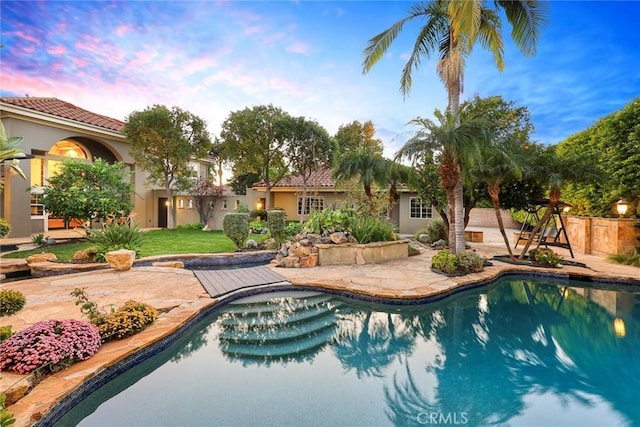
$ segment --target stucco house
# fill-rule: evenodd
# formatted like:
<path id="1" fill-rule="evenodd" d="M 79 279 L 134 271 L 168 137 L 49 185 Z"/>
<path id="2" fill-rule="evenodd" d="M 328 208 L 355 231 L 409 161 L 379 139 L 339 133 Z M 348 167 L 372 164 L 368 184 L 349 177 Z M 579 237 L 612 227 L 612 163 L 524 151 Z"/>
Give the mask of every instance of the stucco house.
<path id="1" fill-rule="evenodd" d="M 284 210 L 289 220 L 297 219 L 305 220 L 312 211 L 330 208 L 342 202 L 350 203 L 349 192 L 343 187 L 338 186 L 332 177 L 330 169 L 320 169 L 312 172 L 307 181 L 307 185 L 303 204 L 303 181 L 301 176 L 293 176 L 287 177 L 276 183 L 271 189 L 273 206 Z M 432 220 L 440 217 L 432 206 L 425 203 L 413 192 L 403 186 L 398 191 L 398 199 L 394 208 L 393 220 L 401 234 L 412 234 L 427 227 Z M 252 209 L 261 209 L 265 203 L 266 187 L 264 183 L 255 183 L 251 189 L 247 189 L 247 204 Z"/>
<path id="2" fill-rule="evenodd" d="M 121 131 L 124 125 L 122 121 L 91 112 L 56 98 L 24 97 L 1 97 L 0 102 L 0 117 L 8 136 L 20 136 L 24 138 L 21 147 L 29 158 L 20 161 L 20 166 L 27 176 L 27 181 L 15 176 L 5 180 L 5 187 L 0 199 L 0 216 L 8 220 L 12 227 L 10 237 L 23 237 L 61 227 L 63 222 L 46 214 L 40 201 L 48 178 L 54 174 L 61 161 L 65 159 L 80 159 L 90 162 L 97 158 L 110 162 L 121 161 L 131 169 L 131 180 L 136 193 L 132 196 L 133 206 L 133 221 L 142 227 L 167 227 L 167 200 L 165 190 L 145 184 L 147 174 L 136 166 L 129 152 L 129 145 Z M 200 222 L 194 200 L 186 194 L 175 194 L 176 224 Z M 244 197 L 236 195 L 226 186 L 222 197 L 218 202 L 209 226 L 214 229 L 222 229 L 222 218 L 225 210 L 233 210 Z M 195 159 L 191 164 L 194 178 L 209 175 L 213 164 L 207 159 Z"/>

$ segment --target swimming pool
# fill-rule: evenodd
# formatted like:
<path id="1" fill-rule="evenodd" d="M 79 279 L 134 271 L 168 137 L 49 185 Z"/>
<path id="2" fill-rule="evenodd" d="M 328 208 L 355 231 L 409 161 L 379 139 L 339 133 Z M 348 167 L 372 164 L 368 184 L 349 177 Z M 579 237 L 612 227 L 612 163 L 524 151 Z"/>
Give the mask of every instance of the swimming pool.
<path id="1" fill-rule="evenodd" d="M 541 277 L 506 276 L 494 283 L 427 304 L 400 306 L 364 302 L 329 294 L 293 291 L 263 294 L 231 302 L 206 317 L 167 348 L 107 383 L 70 410 L 56 425 L 107 426 L 119 425 L 260 426 L 513 425 L 640 425 L 640 289 L 631 287 L 597 288 L 592 284 Z"/>

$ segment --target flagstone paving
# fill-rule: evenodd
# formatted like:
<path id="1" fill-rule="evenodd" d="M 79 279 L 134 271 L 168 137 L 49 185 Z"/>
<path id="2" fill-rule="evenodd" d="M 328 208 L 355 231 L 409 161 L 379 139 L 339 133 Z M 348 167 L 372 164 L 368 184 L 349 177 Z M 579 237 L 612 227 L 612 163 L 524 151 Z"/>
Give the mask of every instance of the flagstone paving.
<path id="1" fill-rule="evenodd" d="M 26 297 L 27 303 L 24 309 L 13 316 L 0 318 L 0 324 L 11 324 L 15 332 L 44 319 L 83 319 L 82 315 L 70 292 L 75 288 L 84 288 L 90 298 L 101 307 L 117 306 L 131 299 L 147 303 L 157 308 L 161 313 L 157 321 L 142 332 L 130 338 L 105 344 L 94 357 L 45 378 L 9 408 L 17 419 L 16 426 L 28 426 L 40 418 L 56 403 L 97 373 L 145 347 L 171 334 L 203 310 L 218 302 L 209 296 L 192 271 L 165 267 L 137 267 L 129 271 L 120 272 L 105 270 L 3 283 L 0 287 L 20 290 Z M 420 255 L 375 265 L 331 266 L 305 269 L 286 269 L 269 266 L 297 286 L 309 286 L 361 294 L 378 298 L 421 298 L 440 295 L 461 287 L 489 280 L 503 273 L 513 271 L 531 271 L 533 267 L 508 264 L 497 261 L 480 273 L 457 277 L 447 277 L 430 271 L 430 260 L 435 251 L 425 247 Z M 589 267 L 565 266 L 559 269 L 547 269 L 535 268 L 535 272 L 637 281 L 640 287 L 640 268 L 613 264 L 598 256 L 577 255 L 576 260 L 584 263 Z M 32 377 L 1 372 L 0 391 L 8 391 L 9 399 L 14 399 L 14 392 L 20 395 L 20 388 L 28 388 Z M 506 253 L 504 245 L 495 240 L 490 243 L 471 243 L 470 247 L 486 258 Z"/>

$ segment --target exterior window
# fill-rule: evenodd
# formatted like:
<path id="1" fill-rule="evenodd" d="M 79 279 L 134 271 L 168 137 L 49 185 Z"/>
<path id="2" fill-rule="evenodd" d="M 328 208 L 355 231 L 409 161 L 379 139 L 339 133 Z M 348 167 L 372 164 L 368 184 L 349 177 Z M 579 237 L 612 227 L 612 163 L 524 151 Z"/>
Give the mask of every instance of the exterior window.
<path id="1" fill-rule="evenodd" d="M 188 209 L 193 209 L 194 205 L 193 206 L 193 201 L 194 200 L 190 199 L 188 201 Z"/>
<path id="2" fill-rule="evenodd" d="M 44 218 L 44 205 L 42 204 L 42 200 L 43 194 L 37 193 L 31 193 L 30 197 L 31 199 L 31 214 L 32 218 L 35 217 Z"/>
<path id="3" fill-rule="evenodd" d="M 306 215 L 314 211 L 320 211 L 324 209 L 324 197 L 305 197 L 305 205 L 303 210 L 302 197 L 298 197 L 297 206 L 297 211 L 298 215 Z"/>
<path id="4" fill-rule="evenodd" d="M 410 219 L 428 219 L 432 218 L 432 206 L 425 201 L 420 198 L 416 197 L 410 197 Z"/>
<path id="5" fill-rule="evenodd" d="M 235 211 L 236 210 L 238 209 L 240 205 L 240 201 L 239 200 L 235 200 L 234 207 Z"/>
<path id="6" fill-rule="evenodd" d="M 227 210 L 228 208 L 227 201 L 225 198 L 222 202 L 222 205 L 221 209 L 223 210 Z"/>
<path id="7" fill-rule="evenodd" d="M 179 209 L 183 209 L 184 207 L 184 199 L 179 199 L 178 202 L 178 207 Z"/>

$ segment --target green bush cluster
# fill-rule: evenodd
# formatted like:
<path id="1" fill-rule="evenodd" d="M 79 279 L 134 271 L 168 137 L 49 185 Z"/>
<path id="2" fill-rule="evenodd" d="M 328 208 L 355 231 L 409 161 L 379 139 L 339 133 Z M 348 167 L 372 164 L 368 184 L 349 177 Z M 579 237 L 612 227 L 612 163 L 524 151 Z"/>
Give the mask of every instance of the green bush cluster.
<path id="1" fill-rule="evenodd" d="M 439 240 L 448 240 L 448 238 L 444 224 L 443 219 L 434 219 L 425 229 L 421 230 L 414 234 L 414 239 L 417 240 L 419 235 L 426 234 L 428 238 L 429 243 L 435 242 Z"/>
<path id="2" fill-rule="evenodd" d="M 158 311 L 154 308 L 147 304 L 130 300 L 128 301 L 114 312 L 109 314 L 104 317 L 103 323 L 96 325 L 103 342 L 112 340 L 125 338 L 135 334 L 141 331 L 156 320 L 158 316 Z"/>
<path id="3" fill-rule="evenodd" d="M 286 238 L 291 239 L 292 239 L 298 234 L 302 232 L 304 227 L 304 223 L 297 221 L 291 221 L 286 224 L 285 228 L 285 232 Z"/>
<path id="4" fill-rule="evenodd" d="M 11 227 L 9 223 L 4 218 L 0 218 L 0 238 L 3 238 L 9 234 L 11 230 Z"/>
<path id="5" fill-rule="evenodd" d="M 231 212 L 225 215 L 223 219 L 223 230 L 225 235 L 235 244 L 238 251 L 242 249 L 246 240 L 247 240 L 249 233 L 249 215 L 245 213 Z"/>
<path id="6" fill-rule="evenodd" d="M 96 262 L 105 262 L 105 255 L 107 252 L 125 249 L 135 251 L 137 257 L 139 257 L 140 249 L 145 240 L 145 236 L 140 230 L 138 226 L 134 226 L 130 227 L 125 225 L 121 225 L 114 223 L 105 225 L 101 230 L 90 230 L 87 239 L 92 244 L 96 254 Z"/>
<path id="7" fill-rule="evenodd" d="M 359 243 L 364 244 L 375 242 L 391 241 L 396 240 L 395 226 L 392 223 L 385 219 L 368 216 L 356 216 L 351 221 L 351 234 Z"/>
<path id="8" fill-rule="evenodd" d="M 275 239 L 279 243 L 283 242 L 286 237 L 286 216 L 284 211 L 280 210 L 271 210 L 267 212 L 267 219 L 268 227 L 271 237 Z"/>
<path id="9" fill-rule="evenodd" d="M 250 229 L 251 232 L 260 233 L 261 233 L 263 229 L 267 228 L 267 221 L 265 221 L 260 219 L 256 219 L 252 221 L 251 221 L 249 225 Z"/>
<path id="10" fill-rule="evenodd" d="M 328 235 L 334 232 L 350 231 L 351 220 L 354 216 L 354 213 L 353 209 L 325 209 L 321 211 L 315 211 L 310 214 L 308 219 L 304 226 L 305 229 L 316 234 Z"/>
<path id="11" fill-rule="evenodd" d="M 562 257 L 549 248 L 538 248 L 530 251 L 529 254 L 529 259 L 534 262 L 544 266 L 553 267 L 557 267 L 561 265 L 562 261 Z"/>
<path id="12" fill-rule="evenodd" d="M 474 252 L 472 251 L 466 250 L 457 255 L 454 254 L 447 249 L 443 249 L 433 256 L 432 261 L 432 268 L 439 270 L 447 274 L 465 274 L 482 271 L 485 260 Z"/>
<path id="13" fill-rule="evenodd" d="M 263 209 L 257 209 L 255 210 L 251 210 L 249 213 L 249 219 L 252 220 L 266 218 L 267 216 L 267 212 Z"/>
<path id="14" fill-rule="evenodd" d="M 0 317 L 5 316 L 9 316 L 14 314 L 18 312 L 25 306 L 26 300 L 24 294 L 19 291 L 9 289 L 5 289 L 0 292 Z"/>
<path id="15" fill-rule="evenodd" d="M 620 254 L 609 254 L 608 259 L 616 263 L 626 265 L 630 265 L 640 267 L 640 250 L 636 249 L 632 249 L 626 253 Z"/>
<path id="16" fill-rule="evenodd" d="M 202 230 L 204 226 L 204 224 L 200 223 L 190 223 L 192 224 L 187 224 L 179 225 L 175 227 L 176 229 L 191 230 Z"/>

